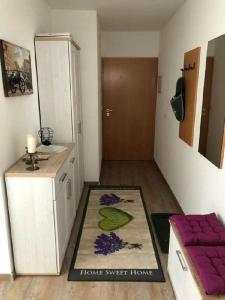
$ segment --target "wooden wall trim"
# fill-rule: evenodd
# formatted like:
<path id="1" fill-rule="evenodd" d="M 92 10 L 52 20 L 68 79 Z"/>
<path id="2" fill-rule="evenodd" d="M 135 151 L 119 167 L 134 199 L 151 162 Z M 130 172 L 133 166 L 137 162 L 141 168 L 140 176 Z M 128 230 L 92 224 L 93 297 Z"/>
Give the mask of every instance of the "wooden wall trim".
<path id="1" fill-rule="evenodd" d="M 194 132 L 195 119 L 197 98 L 198 84 L 199 73 L 200 57 L 201 48 L 199 47 L 185 53 L 184 56 L 184 69 L 190 65 L 193 66 L 194 62 L 196 67 L 192 70 L 184 71 L 185 87 L 185 116 L 184 121 L 180 123 L 179 133 L 179 137 L 190 146 L 193 146 Z"/>
<path id="2" fill-rule="evenodd" d="M 11 281 L 13 279 L 13 275 L 11 274 L 0 274 L 0 281 Z"/>

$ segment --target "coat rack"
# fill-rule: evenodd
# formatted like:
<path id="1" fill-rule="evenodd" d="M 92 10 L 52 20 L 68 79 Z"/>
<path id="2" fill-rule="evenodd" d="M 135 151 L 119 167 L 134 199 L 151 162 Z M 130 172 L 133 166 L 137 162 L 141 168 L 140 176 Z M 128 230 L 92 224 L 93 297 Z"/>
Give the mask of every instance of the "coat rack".
<path id="1" fill-rule="evenodd" d="M 196 68 L 196 63 L 195 62 L 191 65 L 192 64 L 188 64 L 188 68 L 185 64 L 184 67 L 184 68 L 179 69 L 183 72 L 193 70 Z"/>

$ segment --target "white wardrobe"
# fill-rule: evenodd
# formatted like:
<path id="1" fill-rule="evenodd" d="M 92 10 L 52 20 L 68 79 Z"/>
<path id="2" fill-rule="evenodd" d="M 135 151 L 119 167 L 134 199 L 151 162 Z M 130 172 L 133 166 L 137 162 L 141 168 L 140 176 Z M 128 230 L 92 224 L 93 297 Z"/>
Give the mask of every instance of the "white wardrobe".
<path id="1" fill-rule="evenodd" d="M 40 107 L 41 127 L 51 127 L 54 131 L 53 143 L 75 143 L 75 186 L 77 201 L 80 199 L 83 188 L 84 177 L 83 164 L 83 151 L 82 128 L 82 110 L 81 97 L 80 74 L 80 48 L 73 40 L 70 34 L 37 34 L 35 38 L 36 57 Z"/>

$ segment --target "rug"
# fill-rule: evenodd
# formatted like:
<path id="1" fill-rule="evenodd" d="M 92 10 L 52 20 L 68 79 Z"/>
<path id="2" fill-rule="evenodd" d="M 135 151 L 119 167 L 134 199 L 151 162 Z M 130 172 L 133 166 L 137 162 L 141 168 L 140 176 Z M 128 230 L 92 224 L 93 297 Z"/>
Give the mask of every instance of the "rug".
<path id="1" fill-rule="evenodd" d="M 68 277 L 68 281 L 135 281 L 164 282 L 165 280 L 151 227 L 144 202 L 142 191 L 140 187 L 92 186 L 89 190 L 77 242 Z"/>
<path id="2" fill-rule="evenodd" d="M 162 252 L 164 253 L 168 253 L 169 249 L 169 245 L 170 229 L 169 217 L 175 214 L 176 213 L 154 213 L 152 214 L 151 215 L 152 221 L 155 231 L 158 241 L 160 247 Z"/>

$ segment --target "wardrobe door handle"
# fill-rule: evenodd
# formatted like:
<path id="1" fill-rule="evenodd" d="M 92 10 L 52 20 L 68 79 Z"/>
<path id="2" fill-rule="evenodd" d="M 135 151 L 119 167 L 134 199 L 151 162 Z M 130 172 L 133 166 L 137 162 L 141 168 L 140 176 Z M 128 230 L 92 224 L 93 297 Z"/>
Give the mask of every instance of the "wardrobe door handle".
<path id="1" fill-rule="evenodd" d="M 182 254 L 180 250 L 176 250 L 176 253 L 178 257 L 180 263 L 183 270 L 184 271 L 188 271 L 188 270 L 187 266 L 186 266 L 182 256 Z"/>
<path id="2" fill-rule="evenodd" d="M 59 180 L 60 182 L 64 182 L 65 178 L 66 180 L 67 174 L 68 173 L 63 173 Z"/>
<path id="3" fill-rule="evenodd" d="M 75 161 L 75 157 L 74 157 L 72 158 L 71 158 L 70 162 L 72 165 Z"/>
<path id="4" fill-rule="evenodd" d="M 78 133 L 81 134 L 82 133 L 82 129 L 81 120 L 78 124 Z"/>
<path id="5" fill-rule="evenodd" d="M 66 184 L 66 192 L 67 200 L 70 200 L 72 195 L 72 190 L 71 179 L 69 179 Z"/>

